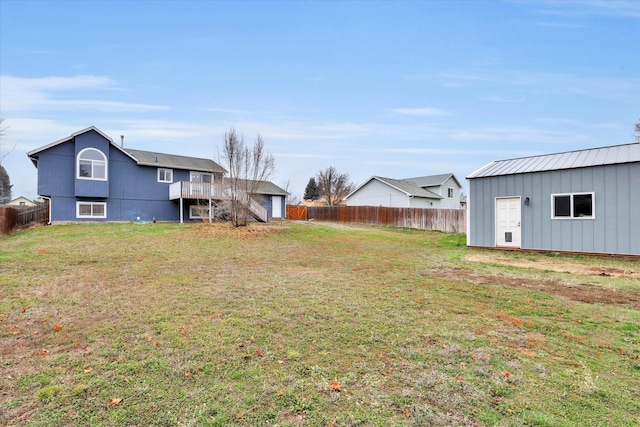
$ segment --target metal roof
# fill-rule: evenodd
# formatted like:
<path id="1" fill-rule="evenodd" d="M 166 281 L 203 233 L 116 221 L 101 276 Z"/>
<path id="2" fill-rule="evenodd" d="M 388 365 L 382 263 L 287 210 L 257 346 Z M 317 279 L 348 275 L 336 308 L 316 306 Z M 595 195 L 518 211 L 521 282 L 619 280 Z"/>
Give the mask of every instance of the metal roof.
<path id="1" fill-rule="evenodd" d="M 467 176 L 467 179 L 495 176 L 518 174 L 546 171 L 580 168 L 625 163 L 640 162 L 640 143 L 627 144 L 566 152 L 519 158 L 493 161 Z"/>
<path id="2" fill-rule="evenodd" d="M 122 149 L 130 154 L 136 161 L 138 165 L 158 167 L 162 167 L 179 169 L 197 171 L 226 173 L 225 169 L 212 160 L 203 158 L 199 158 L 152 152 L 126 148 Z"/>

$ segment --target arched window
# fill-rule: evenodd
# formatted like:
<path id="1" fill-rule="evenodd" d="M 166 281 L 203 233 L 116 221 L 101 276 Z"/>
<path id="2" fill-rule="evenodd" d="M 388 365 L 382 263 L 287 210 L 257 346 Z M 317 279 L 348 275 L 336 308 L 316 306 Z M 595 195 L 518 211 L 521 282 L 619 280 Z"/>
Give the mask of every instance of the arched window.
<path id="1" fill-rule="evenodd" d="M 105 180 L 107 179 L 107 165 L 106 156 L 99 150 L 92 148 L 87 148 L 79 152 L 77 160 L 77 178 L 82 179 Z"/>

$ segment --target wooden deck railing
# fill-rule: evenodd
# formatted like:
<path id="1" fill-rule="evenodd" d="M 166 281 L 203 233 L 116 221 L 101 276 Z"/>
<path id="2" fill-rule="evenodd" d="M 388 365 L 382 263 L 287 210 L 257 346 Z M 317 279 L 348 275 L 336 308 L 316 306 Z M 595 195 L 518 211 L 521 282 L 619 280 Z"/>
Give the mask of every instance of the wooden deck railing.
<path id="1" fill-rule="evenodd" d="M 219 200 L 230 200 L 229 190 L 222 187 L 222 185 L 214 183 L 207 183 L 184 181 L 179 181 L 169 185 L 169 196 L 170 200 L 183 199 L 191 199 L 206 200 L 210 199 Z M 263 222 L 267 222 L 268 218 L 268 210 L 249 196 L 240 194 L 238 198 L 253 214 L 257 219 Z"/>
<path id="2" fill-rule="evenodd" d="M 169 185 L 169 196 L 170 200 L 173 200 L 181 198 L 186 199 L 224 199 L 223 190 L 221 185 L 213 183 L 208 183 L 184 181 L 179 181 Z"/>

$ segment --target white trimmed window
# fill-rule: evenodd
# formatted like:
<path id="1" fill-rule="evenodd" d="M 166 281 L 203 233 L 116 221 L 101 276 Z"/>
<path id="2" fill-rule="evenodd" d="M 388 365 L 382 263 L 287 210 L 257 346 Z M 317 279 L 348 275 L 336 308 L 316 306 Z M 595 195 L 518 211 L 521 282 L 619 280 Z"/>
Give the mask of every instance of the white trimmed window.
<path id="1" fill-rule="evenodd" d="M 448 190 L 448 198 L 454 198 L 454 189 L 449 187 Z"/>
<path id="2" fill-rule="evenodd" d="M 593 219 L 595 211 L 595 193 L 592 192 L 588 193 L 578 193 L 552 194 L 551 199 L 552 219 Z"/>
<path id="3" fill-rule="evenodd" d="M 190 205 L 189 214 L 190 219 L 208 219 L 209 217 L 209 206 L 201 205 Z"/>
<path id="4" fill-rule="evenodd" d="M 76 202 L 76 218 L 106 218 L 106 212 L 107 206 L 106 202 Z"/>
<path id="5" fill-rule="evenodd" d="M 107 160 L 105 155 L 99 150 L 92 148 L 86 148 L 79 152 L 77 158 L 77 179 L 98 180 L 107 180 Z"/>
<path id="6" fill-rule="evenodd" d="M 158 168 L 157 173 L 157 181 L 160 182 L 172 183 L 173 181 L 173 170 L 171 169 L 162 168 Z"/>
<path id="7" fill-rule="evenodd" d="M 196 172 L 192 171 L 191 173 L 190 171 L 190 182 L 213 183 L 214 179 L 213 174 L 209 173 L 201 172 Z"/>

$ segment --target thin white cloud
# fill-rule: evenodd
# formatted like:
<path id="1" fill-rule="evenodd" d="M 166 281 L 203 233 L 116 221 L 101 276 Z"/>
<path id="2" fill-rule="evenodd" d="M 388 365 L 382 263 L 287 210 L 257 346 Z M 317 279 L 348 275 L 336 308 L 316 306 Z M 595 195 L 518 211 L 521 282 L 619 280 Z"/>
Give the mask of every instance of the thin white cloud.
<path id="1" fill-rule="evenodd" d="M 423 107 L 421 108 L 396 108 L 392 110 L 395 113 L 403 115 L 416 116 L 443 116 L 451 114 L 443 110 L 431 107 Z"/>
<path id="2" fill-rule="evenodd" d="M 594 16 L 619 17 L 640 18 L 640 3 L 636 0 L 574 0 L 570 1 L 562 0 L 548 0 L 542 1 L 538 0 L 532 3 L 536 7 L 536 11 L 541 14 L 571 17 Z"/>
<path id="3" fill-rule="evenodd" d="M 80 110 L 84 111 L 91 110 L 106 112 L 137 112 L 166 110 L 169 108 L 165 106 L 96 99 L 73 99 L 73 92 L 95 90 L 104 92 L 123 91 L 112 79 L 102 76 L 82 75 L 71 77 L 57 77 L 25 78 L 2 75 L 0 79 L 0 84 L 3 88 L 1 102 L 3 111 L 7 116 L 26 111 L 31 112 L 41 110 Z"/>

